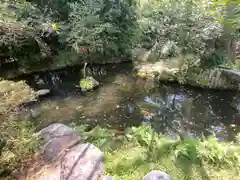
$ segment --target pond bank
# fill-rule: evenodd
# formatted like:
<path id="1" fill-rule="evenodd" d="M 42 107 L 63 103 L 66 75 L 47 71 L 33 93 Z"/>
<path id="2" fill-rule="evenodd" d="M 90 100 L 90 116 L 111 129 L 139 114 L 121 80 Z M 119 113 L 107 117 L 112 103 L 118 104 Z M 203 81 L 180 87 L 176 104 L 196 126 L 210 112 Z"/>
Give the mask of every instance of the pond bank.
<path id="1" fill-rule="evenodd" d="M 204 179 L 221 180 L 239 178 L 239 144 L 236 143 L 229 146 L 229 143 L 220 143 L 213 139 L 195 140 L 191 139 L 179 140 L 171 140 L 154 132 L 150 126 L 133 127 L 126 129 L 123 134 L 107 129 L 96 127 L 92 130 L 87 132 L 84 126 L 73 126 L 74 130 L 62 124 L 52 124 L 37 133 L 45 140 L 46 144 L 42 146 L 42 150 L 40 155 L 41 159 L 36 161 L 30 167 L 26 176 L 24 179 L 37 179 L 41 180 L 47 177 L 51 177 L 57 180 L 64 178 L 90 179 L 95 180 L 104 175 L 111 176 L 116 180 L 124 179 L 149 180 L 151 175 L 154 177 L 161 177 L 165 180 L 192 179 L 196 180 Z M 162 172 L 167 172 L 168 174 Z"/>
<path id="2" fill-rule="evenodd" d="M 240 71 L 231 69 L 216 68 L 212 69 L 205 69 L 205 70 L 193 67 L 189 72 L 186 68 L 186 71 L 179 65 L 172 66 L 174 60 L 169 59 L 170 63 L 163 60 L 159 62 L 153 63 L 147 62 L 149 63 L 138 63 L 135 67 L 138 76 L 143 78 L 147 78 L 154 79 L 161 81 L 175 81 L 182 84 L 187 84 L 198 87 L 212 89 L 229 90 L 240 91 Z"/>
<path id="3" fill-rule="evenodd" d="M 85 61 L 76 61 L 75 63 L 71 62 L 72 63 L 65 63 L 57 65 L 56 64 L 52 64 L 48 62 L 43 62 L 36 67 L 30 67 L 25 69 L 23 68 L 19 68 L 13 63 L 6 64 L 5 66 L 0 67 L 0 78 L 9 79 L 14 79 L 19 77 L 20 76 L 25 76 L 33 74 L 40 73 L 55 71 L 60 71 L 65 69 L 72 68 L 76 67 L 83 68 Z M 95 67 L 98 66 L 111 65 L 115 65 L 133 62 L 130 60 L 115 60 L 117 61 L 103 62 L 93 63 L 89 62 L 88 64 L 91 66 Z"/>

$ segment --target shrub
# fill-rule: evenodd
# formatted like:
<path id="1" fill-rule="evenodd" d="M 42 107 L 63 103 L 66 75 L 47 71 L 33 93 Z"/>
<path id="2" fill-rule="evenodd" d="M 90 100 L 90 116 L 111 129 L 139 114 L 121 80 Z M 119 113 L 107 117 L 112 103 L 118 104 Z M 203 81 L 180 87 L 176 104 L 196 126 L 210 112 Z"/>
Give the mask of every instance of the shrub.
<path id="1" fill-rule="evenodd" d="M 19 22 L 20 24 L 24 24 L 25 28 L 21 27 L 18 29 L 14 30 L 14 28 L 10 27 L 12 34 L 7 34 L 4 30 L 4 35 L 9 39 L 9 43 L 5 44 L 6 50 L 2 53 L 7 57 L 15 57 L 25 63 L 24 66 L 39 63 L 40 59 L 49 58 L 53 55 L 57 56 L 60 51 L 69 52 L 74 52 L 78 54 L 77 60 L 81 59 L 83 61 L 92 60 L 96 62 L 102 61 L 109 62 L 107 61 L 113 62 L 117 59 L 129 58 L 131 54 L 131 50 L 137 41 L 137 17 L 135 0 L 121 0 L 117 1 L 109 0 L 103 0 L 81 1 L 77 0 L 69 1 L 64 0 L 58 1 L 37 1 L 33 0 L 29 2 L 24 1 L 20 3 L 17 1 L 13 3 L 6 1 L 6 9 L 10 6 L 14 9 L 12 12 L 15 18 L 12 19 L 11 22 Z M 17 41 L 12 37 L 14 36 L 18 37 L 18 32 L 22 32 L 21 41 Z M 60 58 L 54 58 L 54 61 L 58 61 Z M 55 32 L 55 36 L 48 37 L 53 34 L 53 36 Z M 61 60 L 60 63 L 65 62 Z"/>
<path id="2" fill-rule="evenodd" d="M 20 170 L 19 169 L 23 163 L 37 151 L 39 147 L 39 143 L 36 137 L 33 136 L 34 132 L 34 128 L 32 124 L 28 122 L 24 121 L 17 121 L 9 120 L 9 121 L 1 123 L 0 128 L 0 176 L 3 175 L 7 175 L 3 173 L 9 173 L 16 169 Z"/>
<path id="3" fill-rule="evenodd" d="M 137 21 L 136 6 L 133 0 L 121 0 L 117 1 L 107 0 L 96 1 L 98 0 L 89 1 L 75 1 L 70 3 L 70 7 L 71 11 L 69 15 L 69 28 L 65 31 L 64 35 L 66 35 L 66 41 L 69 47 L 73 49 L 78 53 L 83 56 L 87 56 L 91 60 L 97 59 L 99 61 L 103 61 L 108 59 L 121 58 L 126 58 L 130 56 L 131 50 L 135 42 L 135 30 L 137 25 Z M 83 54 L 82 50 L 85 50 Z"/>
<path id="4" fill-rule="evenodd" d="M 206 2 L 194 1 L 191 0 L 177 1 L 168 0 L 159 2 L 159 1 L 154 0 L 147 4 L 146 4 L 144 9 L 142 15 L 140 23 L 142 31 L 142 44 L 152 44 L 157 41 L 163 46 L 169 45 L 169 42 L 176 42 L 176 44 L 180 49 L 182 54 L 188 53 L 192 53 L 197 55 L 201 57 L 202 61 L 211 61 L 214 63 L 208 63 L 210 66 L 218 64 L 223 62 L 223 58 L 219 58 L 215 60 L 212 60 L 214 53 L 220 56 L 223 56 L 217 53 L 216 41 L 222 37 L 223 31 L 223 27 L 221 23 L 217 21 L 218 15 L 212 16 L 210 9 Z M 179 54 L 171 53 L 172 57 Z"/>
<path id="5" fill-rule="evenodd" d="M 1 37 L 0 43 L 1 51 L 0 49 L 1 59 L 1 64 L 3 64 L 7 62 L 17 61 L 21 62 L 25 61 L 29 61 L 29 59 L 32 59 L 32 56 L 36 56 L 40 54 L 40 49 L 37 42 L 34 38 L 34 33 L 32 29 L 26 28 L 23 24 L 19 23 L 6 23 L 0 22 L 0 32 L 2 39 Z"/>
<path id="6" fill-rule="evenodd" d="M 1 82 L 0 80 L 0 100 L 1 98 L 0 105 L 0 115 L 4 114 L 6 115 L 12 110 L 15 108 L 17 108 L 21 105 L 25 103 L 31 102 L 36 100 L 36 95 L 31 87 L 26 84 L 26 82 L 22 81 L 15 82 L 13 81 L 2 80 Z"/>
<path id="7" fill-rule="evenodd" d="M 5 63 L 11 63 L 15 62 L 17 68 L 27 68 L 40 65 L 41 61 L 48 59 L 54 55 L 57 55 L 56 50 L 58 50 L 60 45 L 56 37 L 56 30 L 52 26 L 52 22 L 49 16 L 44 17 L 41 9 L 34 4 L 28 2 L 22 1 L 3 1 L 3 5 L 0 8 L 1 12 L 0 15 L 4 17 L 0 21 L 0 32 L 1 36 L 0 45 L 0 55 L 1 59 L 0 66 Z M 12 15 L 9 18 L 6 14 Z"/>
<path id="8" fill-rule="evenodd" d="M 239 15 L 238 8 L 234 8 L 225 4 L 213 6 L 204 1 L 190 0 L 177 1 L 171 0 L 151 0 L 147 2 L 140 2 L 140 7 L 137 0 L 73 0 L 69 1 L 65 0 L 52 0 L 10 1 L 4 0 L 0 6 L 1 14 L 0 22 L 2 22 L 0 32 L 7 41 L 0 41 L 1 53 L 2 59 L 17 59 L 22 66 L 31 65 L 39 65 L 42 59 L 52 59 L 54 65 L 69 63 L 75 63 L 80 60 L 84 61 L 105 62 L 115 62 L 115 59 L 124 59 L 131 58 L 132 51 L 137 45 L 149 49 L 158 43 L 157 54 L 158 58 L 167 58 L 170 56 L 178 56 L 180 52 L 184 54 L 189 53 L 194 54 L 201 57 L 201 65 L 210 67 L 220 64 L 228 58 L 225 54 L 227 49 L 225 39 L 237 38 L 235 30 Z M 62 52 L 78 53 L 74 60 L 62 60 Z M 16 22 L 21 25 L 16 28 L 15 25 Z M 232 24 L 236 24 L 233 29 Z"/>
<path id="9" fill-rule="evenodd" d="M 165 136 L 157 133 L 152 130 L 151 126 L 130 127 L 126 129 L 124 134 L 120 133 L 117 131 L 104 128 L 97 126 L 89 132 L 84 131 L 85 127 L 75 125 L 75 130 L 81 133 L 87 142 L 89 142 L 95 145 L 99 148 L 104 151 L 105 172 L 107 175 L 114 176 L 115 179 L 140 179 L 147 173 L 152 170 L 159 170 L 167 172 L 176 179 L 205 179 L 209 176 L 210 179 L 232 179 L 236 173 L 235 179 L 239 179 L 239 172 L 240 155 L 239 151 L 240 143 L 218 142 L 213 136 L 205 139 L 186 139 L 182 140 L 178 139 L 172 140 Z M 202 176 L 204 171 L 206 176 Z"/>
<path id="10" fill-rule="evenodd" d="M 154 158 L 152 159 L 157 161 L 158 158 L 163 155 L 167 157 L 169 156 L 173 157 L 177 160 L 182 158 L 186 158 L 194 162 L 201 161 L 220 166 L 225 165 L 238 165 L 240 162 L 240 155 L 239 153 L 240 145 L 237 143 L 218 142 L 215 137 L 204 138 L 203 140 L 195 139 L 189 139 L 179 140 L 181 139 L 172 140 L 165 136 L 157 133 L 152 130 L 151 126 L 141 126 L 136 128 L 134 127 L 126 129 L 122 139 L 122 147 L 139 147 L 145 148 L 150 150 L 150 156 Z M 99 147 L 105 142 L 110 146 L 106 150 L 111 150 L 114 143 L 112 142 L 116 141 L 117 132 L 111 131 L 98 127 L 90 132 L 92 133 L 87 133 L 87 141 L 94 144 Z"/>

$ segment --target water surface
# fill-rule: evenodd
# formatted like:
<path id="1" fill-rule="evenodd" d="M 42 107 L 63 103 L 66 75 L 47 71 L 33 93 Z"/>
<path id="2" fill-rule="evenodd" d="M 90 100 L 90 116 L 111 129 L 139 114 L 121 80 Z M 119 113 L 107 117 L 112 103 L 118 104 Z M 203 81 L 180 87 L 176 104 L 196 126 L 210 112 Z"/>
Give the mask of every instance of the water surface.
<path id="1" fill-rule="evenodd" d="M 186 87 L 176 84 L 170 84 L 162 83 L 156 86 L 155 82 L 140 79 L 135 77 L 130 64 L 125 64 L 114 66 L 100 66 L 95 69 L 94 77 L 101 83 L 101 87 L 91 92 L 83 93 L 76 87 L 81 77 L 80 68 L 76 67 L 54 72 L 36 74 L 26 78 L 33 87 L 38 88 L 36 84 L 36 78 L 41 79 L 45 82 L 47 87 L 53 90 L 52 95 L 41 99 L 38 103 L 28 107 L 22 115 L 29 115 L 31 110 L 37 112 L 37 117 L 34 121 L 36 125 L 39 129 L 44 127 L 51 123 L 56 122 L 83 124 L 88 124 L 90 128 L 98 125 L 109 128 L 121 130 L 129 126 L 138 126 L 142 124 L 152 124 L 155 130 L 166 134 L 172 138 L 176 137 L 176 130 L 182 132 L 191 137 L 200 137 L 203 135 L 210 135 L 214 132 L 219 140 L 233 140 L 236 135 L 239 131 L 240 119 L 240 115 L 237 109 L 232 107 L 233 103 L 237 104 L 235 97 L 237 93 L 226 91 L 217 91 Z"/>

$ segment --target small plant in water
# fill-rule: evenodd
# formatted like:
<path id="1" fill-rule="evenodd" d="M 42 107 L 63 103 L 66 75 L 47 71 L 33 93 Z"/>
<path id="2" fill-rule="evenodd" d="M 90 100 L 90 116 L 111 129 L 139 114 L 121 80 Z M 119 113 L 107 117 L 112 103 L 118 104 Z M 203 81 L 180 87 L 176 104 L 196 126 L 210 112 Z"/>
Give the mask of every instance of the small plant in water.
<path id="1" fill-rule="evenodd" d="M 79 86 L 83 89 L 87 89 L 85 90 L 92 89 L 93 88 L 93 84 L 89 78 L 88 77 L 86 78 L 81 80 L 79 84 Z"/>
<path id="2" fill-rule="evenodd" d="M 147 73 L 145 72 L 139 72 L 141 71 L 137 72 L 137 74 L 136 75 L 141 78 L 146 78 L 147 77 Z"/>

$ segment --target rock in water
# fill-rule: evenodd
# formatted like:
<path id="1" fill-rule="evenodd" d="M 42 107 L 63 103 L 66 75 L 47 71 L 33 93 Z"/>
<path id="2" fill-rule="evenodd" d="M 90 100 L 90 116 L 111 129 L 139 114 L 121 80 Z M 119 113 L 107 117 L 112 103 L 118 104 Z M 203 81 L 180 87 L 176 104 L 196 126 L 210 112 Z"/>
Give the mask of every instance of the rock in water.
<path id="1" fill-rule="evenodd" d="M 145 176 L 144 175 L 143 180 L 174 180 L 172 177 L 165 173 L 161 171 L 158 171 L 154 170 L 150 172 Z"/>
<path id="2" fill-rule="evenodd" d="M 88 91 L 94 89 L 94 88 L 99 86 L 99 82 L 95 80 L 92 76 L 89 76 L 80 80 L 79 85 L 82 91 Z"/>
<path id="3" fill-rule="evenodd" d="M 36 95 L 39 97 L 48 95 L 52 92 L 48 89 L 42 89 L 37 91 L 36 90 Z"/>

